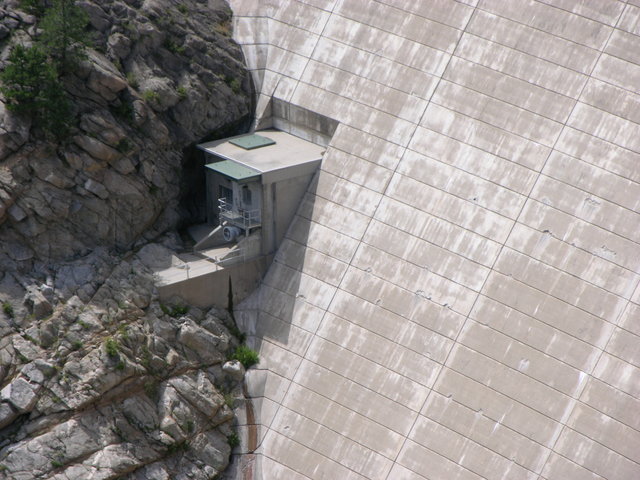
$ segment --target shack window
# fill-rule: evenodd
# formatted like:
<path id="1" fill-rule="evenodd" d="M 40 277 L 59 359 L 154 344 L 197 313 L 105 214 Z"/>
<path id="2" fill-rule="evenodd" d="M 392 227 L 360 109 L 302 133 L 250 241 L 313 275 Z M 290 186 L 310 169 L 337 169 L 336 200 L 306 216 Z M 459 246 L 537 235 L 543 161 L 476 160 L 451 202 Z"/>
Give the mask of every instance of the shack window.
<path id="1" fill-rule="evenodd" d="M 224 199 L 227 203 L 232 203 L 233 198 L 233 194 L 232 189 L 226 187 L 221 185 L 219 185 L 219 197 L 220 199 Z"/>

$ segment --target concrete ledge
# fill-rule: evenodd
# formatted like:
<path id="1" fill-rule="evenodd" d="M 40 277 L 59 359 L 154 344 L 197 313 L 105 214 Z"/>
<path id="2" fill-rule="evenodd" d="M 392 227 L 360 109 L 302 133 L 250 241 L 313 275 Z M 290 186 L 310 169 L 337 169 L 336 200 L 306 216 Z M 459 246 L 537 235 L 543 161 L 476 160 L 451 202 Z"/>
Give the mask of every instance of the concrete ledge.
<path id="1" fill-rule="evenodd" d="M 226 309 L 228 302 L 229 278 L 231 278 L 234 305 L 238 303 L 248 296 L 259 284 L 271 261 L 272 257 L 262 256 L 254 260 L 224 268 L 202 275 L 165 285 L 158 286 L 159 300 L 168 300 L 175 296 L 179 296 L 190 304 L 202 308 L 207 308 L 215 305 Z"/>

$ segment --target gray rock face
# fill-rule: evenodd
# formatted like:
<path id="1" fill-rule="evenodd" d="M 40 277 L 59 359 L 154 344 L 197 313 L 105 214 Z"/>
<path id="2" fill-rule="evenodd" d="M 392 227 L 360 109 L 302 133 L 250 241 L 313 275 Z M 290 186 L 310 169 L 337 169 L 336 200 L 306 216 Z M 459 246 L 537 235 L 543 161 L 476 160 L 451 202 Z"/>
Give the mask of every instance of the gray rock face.
<path id="1" fill-rule="evenodd" d="M 0 480 L 46 478 L 65 480 L 73 478 L 184 479 L 209 480 L 225 469 L 229 461 L 230 449 L 227 438 L 232 432 L 233 413 L 216 385 L 224 385 L 236 396 L 240 395 L 242 379 L 235 370 L 228 375 L 221 366 L 227 350 L 236 343 L 215 311 L 203 312 L 196 309 L 177 319 L 167 315 L 154 298 L 152 273 L 138 257 L 122 261 L 103 277 L 87 304 L 76 295 L 57 305 L 47 319 L 31 319 L 29 324 L 16 317 L 15 326 L 5 326 L 0 342 L 0 364 L 7 367 L 0 375 Z M 146 253 L 163 250 L 160 246 L 143 249 Z M 24 307 L 15 316 L 29 315 Z M 141 297 L 136 302 L 131 298 L 134 291 Z M 56 341 L 42 341 L 48 335 Z M 29 286 L 30 294 L 38 290 Z"/>
<path id="2" fill-rule="evenodd" d="M 34 287 L 29 287 L 24 301 L 36 319 L 44 318 L 52 313 L 52 306 L 46 297 L 39 290 Z"/>
<path id="3" fill-rule="evenodd" d="M 8 425 L 18 416 L 18 412 L 8 403 L 0 403 L 0 429 L 1 429 Z"/>
<path id="4" fill-rule="evenodd" d="M 242 381 L 246 372 L 245 368 L 240 361 L 236 360 L 232 360 L 227 362 L 223 365 L 222 370 L 233 379 L 236 381 Z"/>
<path id="5" fill-rule="evenodd" d="M 179 219 L 184 148 L 250 115 L 249 80 L 239 47 L 228 37 L 229 10 L 222 1 L 181 0 L 84 0 L 77 3 L 88 12 L 96 47 L 64 81 L 74 107 L 74 122 L 68 142 L 51 144 L 37 127 L 9 112 L 0 98 L 0 300 L 10 299 L 14 312 L 0 315 L 0 480 L 58 479 L 214 479 L 229 461 L 233 414 L 217 385 L 239 397 L 242 378 L 238 372 L 220 368 L 234 342 L 216 311 L 193 311 L 180 318 L 170 317 L 159 306 L 149 268 L 167 248 L 151 244 L 125 262 L 117 251 L 131 251 L 175 227 Z M 8 0 L 0 6 L 0 69 L 14 44 L 29 43 L 38 31 L 36 18 L 20 11 L 20 1 Z M 167 235 L 165 246 L 176 245 L 175 238 Z"/>
<path id="6" fill-rule="evenodd" d="M 37 394 L 40 388 L 40 385 L 33 385 L 23 378 L 20 377 L 4 387 L 0 392 L 0 399 L 4 402 L 8 402 L 22 414 L 31 410 L 37 401 Z"/>
<path id="7" fill-rule="evenodd" d="M 77 113 L 70 141 L 59 145 L 47 143 L 43 134 L 23 119 L 13 115 L 0 100 L 0 269 L 28 271 L 37 266 L 88 255 L 98 246 L 126 250 L 144 237 L 151 238 L 175 226 L 179 218 L 183 149 L 223 127 L 250 117 L 249 76 L 242 63 L 241 49 L 228 37 L 229 9 L 221 2 L 155 0 L 151 1 L 89 0 L 77 3 L 88 13 L 95 38 L 96 50 L 88 50 L 86 59 L 64 80 Z M 32 28 L 37 19 L 19 11 L 18 1 L 0 8 L 0 69 L 13 44 L 28 41 L 28 36 L 21 28 Z"/>

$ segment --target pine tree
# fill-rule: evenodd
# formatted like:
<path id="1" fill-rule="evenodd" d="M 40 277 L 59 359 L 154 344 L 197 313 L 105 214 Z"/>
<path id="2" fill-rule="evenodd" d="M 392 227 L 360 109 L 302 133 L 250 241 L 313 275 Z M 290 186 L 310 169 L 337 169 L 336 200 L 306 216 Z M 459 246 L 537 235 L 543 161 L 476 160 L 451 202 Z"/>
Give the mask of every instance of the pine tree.
<path id="1" fill-rule="evenodd" d="M 70 110 L 69 100 L 60 81 L 56 70 L 49 60 L 47 54 L 38 46 L 26 47 L 18 45 L 13 48 L 8 59 L 8 64 L 0 74 L 1 85 L 0 90 L 7 100 L 7 108 L 12 111 L 29 116 L 35 124 L 41 127 L 58 138 L 62 138 L 68 129 Z"/>
<path id="2" fill-rule="evenodd" d="M 33 47 L 15 46 L 10 54 L 6 67 L 0 74 L 0 92 L 5 96 L 10 110 L 30 116 L 36 126 L 43 128 L 47 133 L 59 139 L 63 138 L 67 135 L 71 121 L 71 103 L 61 80 L 83 56 L 85 47 L 89 44 L 89 37 L 85 29 L 88 23 L 87 14 L 71 0 L 55 0 L 51 2 L 42 0 L 23 0 L 24 6 L 45 13 L 39 23 L 42 33 Z"/>
<path id="3" fill-rule="evenodd" d="M 90 44 L 89 37 L 85 29 L 88 23 L 88 17 L 85 11 L 76 5 L 74 0 L 53 0 L 53 7 L 47 8 L 40 24 L 42 31 L 39 41 L 54 61 L 61 74 L 68 72 L 83 55 L 84 48 Z"/>

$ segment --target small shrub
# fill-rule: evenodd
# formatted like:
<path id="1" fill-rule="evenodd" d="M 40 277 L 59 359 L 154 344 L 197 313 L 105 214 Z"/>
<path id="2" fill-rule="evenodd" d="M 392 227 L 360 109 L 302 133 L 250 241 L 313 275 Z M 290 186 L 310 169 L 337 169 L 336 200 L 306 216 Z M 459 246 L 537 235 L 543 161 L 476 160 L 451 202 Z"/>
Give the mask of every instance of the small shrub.
<path id="1" fill-rule="evenodd" d="M 181 46 L 177 44 L 174 40 L 168 37 L 164 40 L 164 45 L 166 49 L 175 54 L 183 54 L 185 50 L 184 46 Z"/>
<path id="2" fill-rule="evenodd" d="M 160 307 L 163 313 L 172 317 L 177 318 L 188 313 L 190 307 L 183 305 L 176 305 L 170 308 L 164 304 L 160 304 Z"/>
<path id="3" fill-rule="evenodd" d="M 142 351 L 140 364 L 147 370 L 151 370 L 151 365 L 152 355 L 147 346 L 143 345 L 141 349 Z"/>
<path id="4" fill-rule="evenodd" d="M 179 441 L 181 442 L 176 442 L 168 446 L 167 451 L 170 455 L 176 453 L 180 451 L 187 451 L 190 447 L 190 443 L 187 441 Z"/>
<path id="5" fill-rule="evenodd" d="M 114 105 L 110 105 L 110 109 L 114 115 L 126 121 L 127 123 L 132 124 L 134 119 L 134 109 L 131 103 L 126 101 L 121 100 L 118 104 Z"/>
<path id="6" fill-rule="evenodd" d="M 188 419 L 182 427 L 183 430 L 189 433 L 193 433 L 195 429 L 195 425 L 193 421 Z"/>
<path id="7" fill-rule="evenodd" d="M 133 148 L 133 144 L 130 140 L 126 138 L 122 138 L 118 143 L 116 146 L 116 150 L 117 150 L 121 153 L 126 153 L 130 152 Z"/>
<path id="8" fill-rule="evenodd" d="M 46 8 L 44 0 L 20 0 L 19 4 L 21 9 L 22 9 L 28 13 L 39 17 L 43 15 Z"/>
<path id="9" fill-rule="evenodd" d="M 143 386 L 145 393 L 149 398 L 154 400 L 157 399 L 159 393 L 159 389 L 158 384 L 155 380 L 147 380 L 144 384 Z"/>
<path id="10" fill-rule="evenodd" d="M 122 360 L 120 360 L 116 365 L 116 370 L 121 371 L 123 371 L 125 368 L 125 362 Z"/>
<path id="11" fill-rule="evenodd" d="M 137 78 L 133 72 L 129 72 L 126 74 L 126 78 L 128 83 L 132 88 L 136 89 L 139 87 L 139 83 L 137 79 Z"/>
<path id="12" fill-rule="evenodd" d="M 77 340 L 72 342 L 72 349 L 74 350 L 78 350 L 82 348 L 83 346 L 83 342 L 79 340 Z"/>
<path id="13" fill-rule="evenodd" d="M 118 356 L 119 350 L 119 346 L 116 340 L 111 337 L 110 337 L 106 339 L 105 343 L 105 347 L 107 354 L 109 357 L 114 358 Z"/>
<path id="14" fill-rule="evenodd" d="M 145 90 L 143 93 L 143 99 L 147 102 L 154 102 L 158 100 L 160 95 L 156 92 L 152 90 Z"/>
<path id="15" fill-rule="evenodd" d="M 187 6 L 183 4 L 180 4 L 177 6 L 177 10 L 184 15 L 188 14 L 189 10 Z"/>
<path id="16" fill-rule="evenodd" d="M 122 338 L 125 341 L 129 339 L 129 330 L 127 325 L 125 324 L 121 324 L 118 328 L 118 332 Z"/>
<path id="17" fill-rule="evenodd" d="M 229 393 L 225 393 L 223 396 L 225 405 L 231 409 L 233 409 L 233 408 L 235 401 L 234 396 Z"/>
<path id="18" fill-rule="evenodd" d="M 232 360 L 237 360 L 241 362 L 243 366 L 247 369 L 254 365 L 259 363 L 259 356 L 257 352 L 251 349 L 245 345 L 239 345 L 234 352 L 231 357 Z"/>
<path id="19" fill-rule="evenodd" d="M 4 301 L 6 302 L 2 302 L 2 310 L 7 317 L 12 318 L 14 317 L 13 306 L 10 302 Z"/>
<path id="20" fill-rule="evenodd" d="M 227 436 L 228 443 L 229 445 L 232 449 L 240 445 L 240 438 L 237 434 L 237 433 L 234 432 Z"/>
<path id="21" fill-rule="evenodd" d="M 187 91 L 185 87 L 183 86 L 179 86 L 176 90 L 180 99 L 185 99 L 187 96 Z"/>
<path id="22" fill-rule="evenodd" d="M 225 77 L 225 83 L 230 87 L 233 92 L 237 94 L 241 92 L 241 87 L 240 83 L 237 78 Z"/>
<path id="23" fill-rule="evenodd" d="M 52 460 L 51 463 L 52 467 L 56 468 L 60 468 L 60 467 L 64 466 L 64 463 L 58 460 Z"/>

